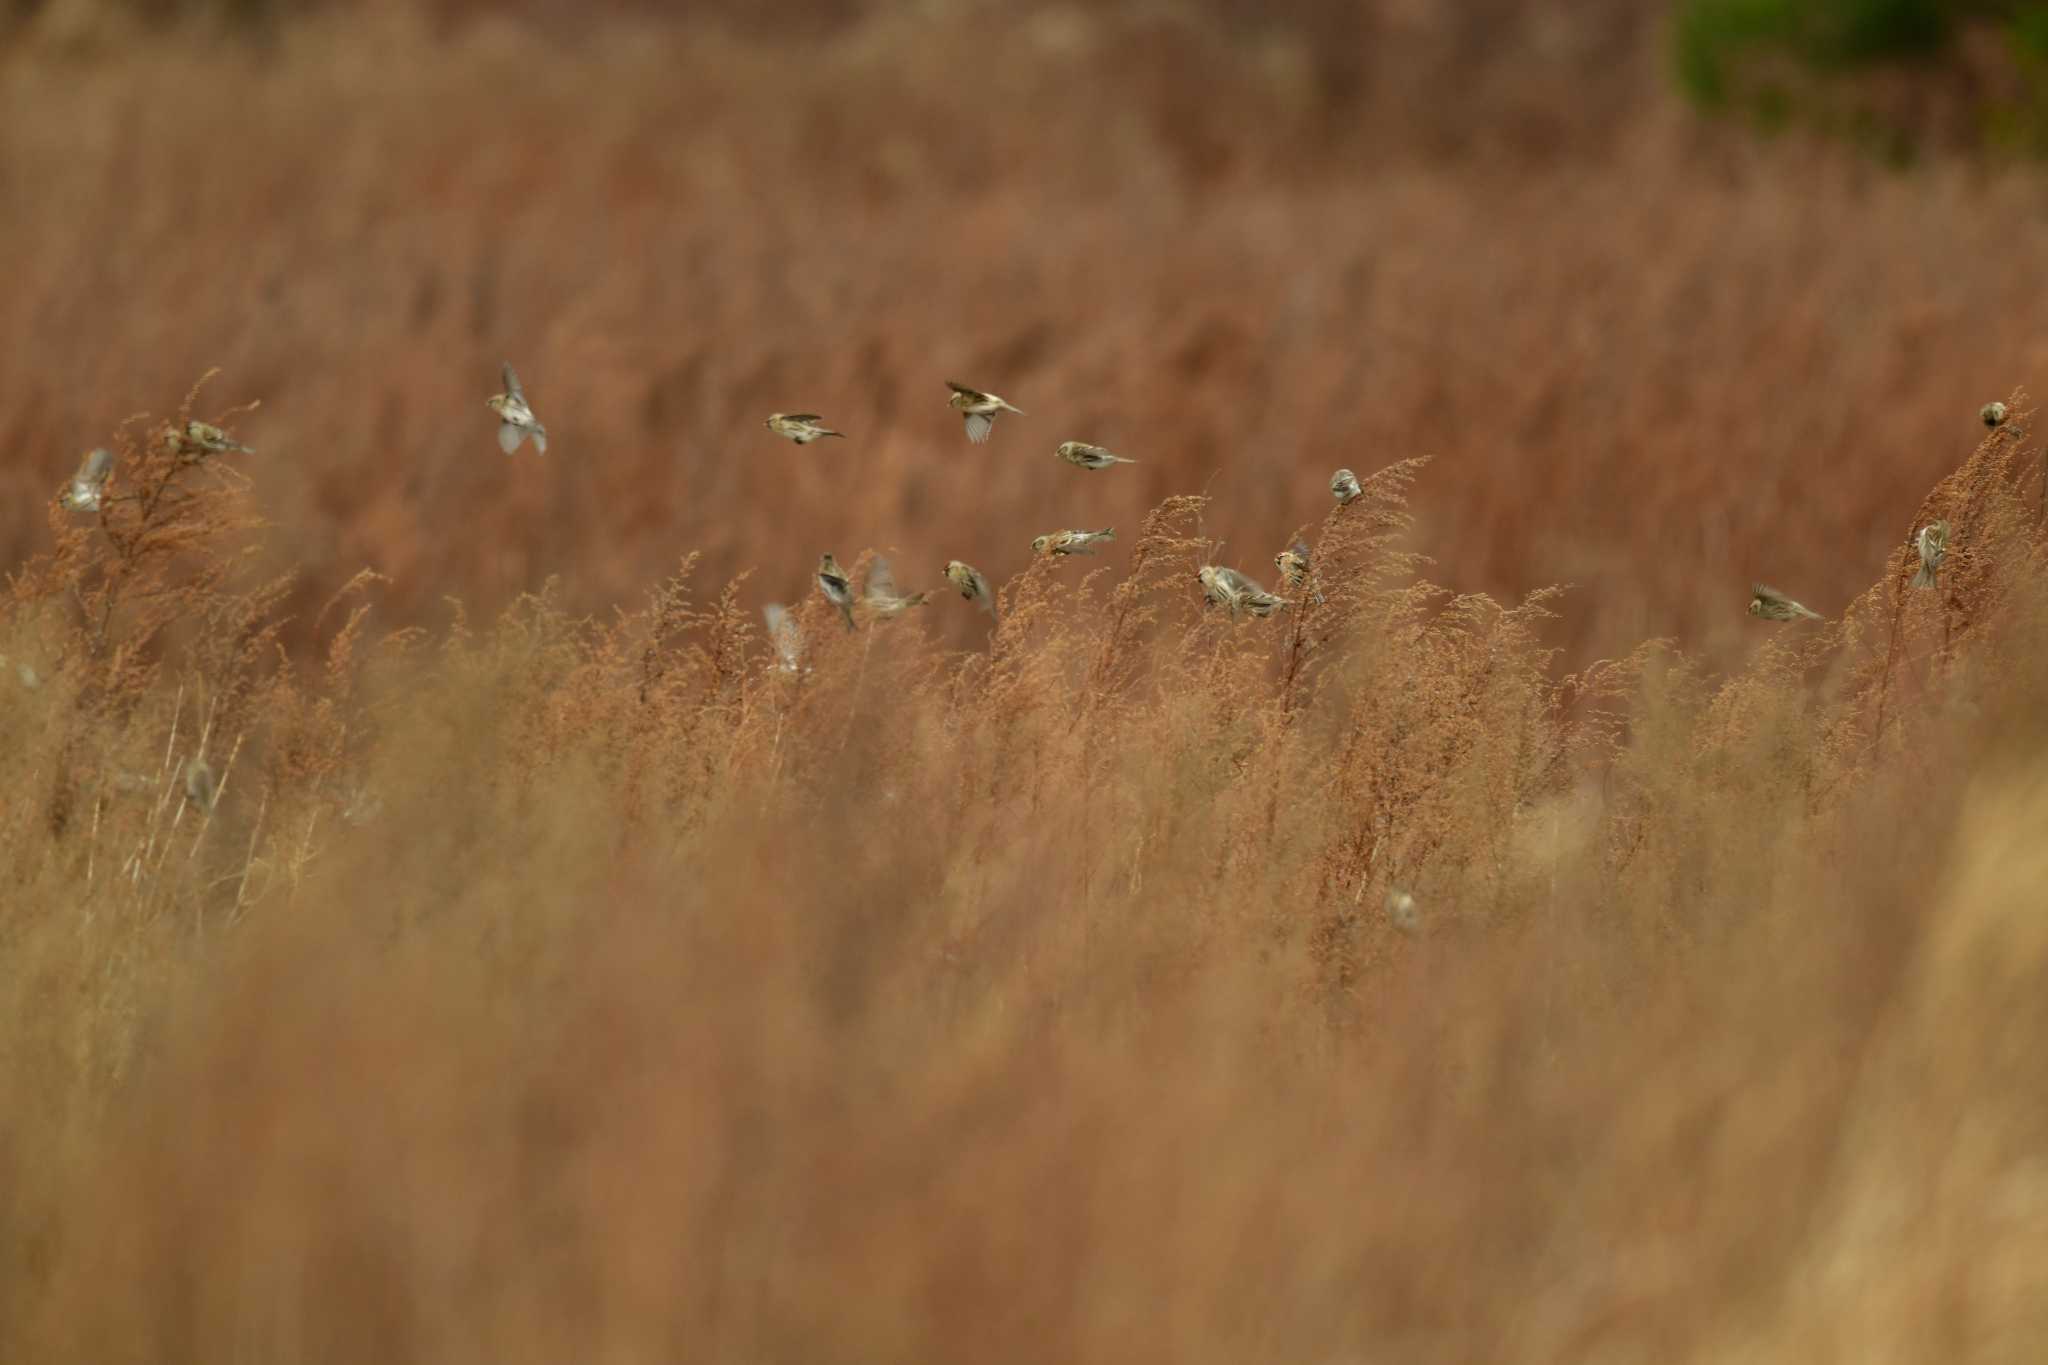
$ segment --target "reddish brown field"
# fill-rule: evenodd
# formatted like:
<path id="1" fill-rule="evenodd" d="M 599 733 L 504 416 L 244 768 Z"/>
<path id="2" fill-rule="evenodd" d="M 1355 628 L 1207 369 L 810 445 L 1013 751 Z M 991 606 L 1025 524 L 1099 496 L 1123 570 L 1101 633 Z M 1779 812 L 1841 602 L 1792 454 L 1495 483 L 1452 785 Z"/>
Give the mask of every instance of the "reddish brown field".
<path id="1" fill-rule="evenodd" d="M 1704 124 L 1667 94 L 1653 15 L 1607 4 L 1067 6 L 720 4 L 681 24 L 630 5 L 318 9 L 216 34 L 131 27 L 120 5 L 50 2 L 0 50 L 0 770 L 0 1361 L 2030 1362 L 2048 1357 L 2047 920 L 2048 487 L 2025 384 L 2048 356 L 2027 292 L 2048 263 L 2039 173 L 1946 160 L 1893 173 L 1833 146 Z M 824 548 L 855 568 L 888 549 L 908 590 L 959 556 L 996 580 L 1000 626 L 952 595 L 849 634 L 811 584 Z M 1269 621 L 1203 608 L 1195 573 L 1213 557 L 1272 582 L 1271 555 L 1306 527 L 1316 581 Z M 552 435 L 548 455 L 501 455 L 484 402 L 509 357 Z M 972 448 L 945 404 L 946 377 L 989 386 L 1026 409 Z M 62 511 L 54 493 L 92 444 L 121 454 L 103 509 Z M 1957 529 L 1936 590 L 1911 590 L 1908 535 L 1937 516 Z M 771 410 L 818 410 L 852 438 L 796 449 L 761 429 Z M 1034 534 L 1115 524 L 1099 560 L 1031 561 Z M 759 625 L 765 601 L 796 604 L 800 671 L 777 671 Z M 1828 618 L 1776 625 L 1743 612 L 1761 576 Z M 1142 461 L 1087 475 L 1051 456 L 1075 436 Z M 206 454 L 178 431 L 216 417 L 256 453 Z M 1325 483 L 1338 464 L 1369 476 L 1365 498 L 1334 510 Z"/>

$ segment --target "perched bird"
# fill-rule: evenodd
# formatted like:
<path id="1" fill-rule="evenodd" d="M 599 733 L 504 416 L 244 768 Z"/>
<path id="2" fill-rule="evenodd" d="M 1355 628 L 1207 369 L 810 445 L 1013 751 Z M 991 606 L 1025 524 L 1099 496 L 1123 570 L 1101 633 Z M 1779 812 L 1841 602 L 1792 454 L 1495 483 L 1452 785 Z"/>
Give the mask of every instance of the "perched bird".
<path id="1" fill-rule="evenodd" d="M 784 605 L 771 603 L 764 606 L 763 611 L 770 640 L 778 656 L 777 671 L 793 675 L 799 673 L 802 644 L 801 631 L 793 614 Z"/>
<path id="2" fill-rule="evenodd" d="M 66 508 L 76 511 L 94 511 L 100 507 L 104 490 L 113 473 L 114 457 L 111 452 L 103 448 L 96 448 L 84 456 L 72 481 L 60 495 L 60 500 Z"/>
<path id="3" fill-rule="evenodd" d="M 1415 899 L 1412 894 L 1397 888 L 1391 888 L 1386 899 L 1386 911 L 1390 920 L 1397 929 L 1405 933 L 1412 934 L 1419 932 L 1421 925 L 1421 916 Z"/>
<path id="4" fill-rule="evenodd" d="M 186 764 L 184 788 L 187 800 L 203 812 L 210 812 L 214 806 L 218 790 L 216 777 L 211 767 L 203 758 L 195 757 Z"/>
<path id="5" fill-rule="evenodd" d="M 1094 553 L 1104 543 L 1115 539 L 1114 528 L 1105 528 L 1099 531 L 1063 530 L 1036 537 L 1032 542 L 1033 553 L 1040 556 L 1048 555 L 1064 556 Z"/>
<path id="6" fill-rule="evenodd" d="M 816 575 L 817 581 L 823 594 L 839 609 L 849 631 L 856 629 L 852 608 L 853 596 L 850 578 L 841 570 L 832 554 L 828 552 L 821 556 Z"/>
<path id="7" fill-rule="evenodd" d="M 946 385 L 954 391 L 948 401 L 950 406 L 962 412 L 967 436 L 970 442 L 978 444 L 987 441 L 997 412 L 1006 411 L 1024 415 L 1022 411 L 996 395 L 980 391 L 949 380 Z"/>
<path id="8" fill-rule="evenodd" d="M 1227 607 L 1234 619 L 1244 610 L 1263 619 L 1288 602 L 1268 592 L 1253 580 L 1234 569 L 1222 566 L 1208 565 L 1198 569 L 1198 578 L 1209 604 Z"/>
<path id="9" fill-rule="evenodd" d="M 233 440 L 221 428 L 196 420 L 190 420 L 179 440 L 180 446 L 188 453 L 254 453 L 252 449 Z"/>
<path id="10" fill-rule="evenodd" d="M 1333 475 L 1330 481 L 1330 488 L 1333 496 L 1339 505 L 1344 505 L 1362 495 L 1362 487 L 1354 472 L 1346 468 L 1339 468 Z"/>
<path id="11" fill-rule="evenodd" d="M 863 597 L 868 609 L 879 620 L 890 620 L 901 616 L 909 609 L 923 605 L 927 600 L 930 593 L 922 591 L 906 596 L 899 592 L 888 561 L 877 555 L 870 564 L 864 586 Z"/>
<path id="12" fill-rule="evenodd" d="M 505 391 L 487 399 L 485 404 L 499 415 L 501 422 L 497 441 L 507 455 L 515 453 L 526 438 L 530 436 L 538 454 L 546 455 L 547 433 L 529 405 L 515 372 L 508 361 L 502 364 L 502 375 Z"/>
<path id="13" fill-rule="evenodd" d="M 945 576 L 959 591 L 964 600 L 977 603 L 993 617 L 998 616 L 995 598 L 985 577 L 973 567 L 957 560 L 948 561 L 944 571 Z"/>
<path id="14" fill-rule="evenodd" d="M 2008 410 L 2004 402 L 1994 401 L 1983 406 L 1980 410 L 1980 418 L 1987 427 L 1994 428 L 2003 424 L 2006 419 Z"/>
<path id="15" fill-rule="evenodd" d="M 790 440 L 800 446 L 827 437 L 838 437 L 844 440 L 844 434 L 836 430 L 823 426 L 821 417 L 816 414 L 788 414 L 777 413 L 769 415 L 765 423 L 767 429 Z"/>
<path id="16" fill-rule="evenodd" d="M 1910 583 L 1914 588 L 1935 587 L 1937 579 L 1937 571 L 1945 559 L 1950 527 L 1946 520 L 1937 520 L 1924 527 L 1918 532 L 1915 543 L 1921 566 Z"/>
<path id="17" fill-rule="evenodd" d="M 1082 469 L 1091 471 L 1105 469 L 1117 464 L 1138 462 L 1113 453 L 1102 447 L 1078 441 L 1069 440 L 1058 446 L 1055 453 L 1061 459 Z"/>
<path id="18" fill-rule="evenodd" d="M 1752 591 L 1753 595 L 1748 607 L 1748 612 L 1763 619 L 1778 620 L 1792 620 L 1802 617 L 1818 620 L 1823 619 L 1819 614 L 1772 588 L 1762 584 L 1753 584 Z"/>
<path id="19" fill-rule="evenodd" d="M 1298 539 L 1289 547 L 1275 555 L 1275 563 L 1284 586 L 1292 588 L 1301 588 L 1308 584 L 1310 568 L 1310 551 L 1305 541 Z M 1311 600 L 1320 606 L 1324 599 L 1320 591 L 1310 587 Z"/>

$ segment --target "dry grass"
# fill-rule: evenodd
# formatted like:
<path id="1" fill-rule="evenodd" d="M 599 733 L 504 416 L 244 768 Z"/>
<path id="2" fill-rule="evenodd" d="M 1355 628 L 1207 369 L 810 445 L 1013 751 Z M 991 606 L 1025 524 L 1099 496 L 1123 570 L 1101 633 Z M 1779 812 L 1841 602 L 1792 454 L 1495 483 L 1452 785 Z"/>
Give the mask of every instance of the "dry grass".
<path id="1" fill-rule="evenodd" d="M 590 621 L 541 592 L 485 626 L 369 637 L 360 608 L 316 622 L 324 653 L 300 662 L 273 646 L 276 596 L 245 551 L 255 456 L 180 457 L 169 424 L 135 424 L 108 509 L 17 575 L 1 642 L 38 680 L 5 689 L 0 1101 L 0 1353 L 11 1359 L 1701 1359 L 2022 1360 L 2048 1345 L 2039 1037 L 2048 947 L 2036 911 L 2048 624 L 2040 452 L 2017 410 L 1926 501 L 1959 529 L 1940 592 L 1910 592 L 1902 557 L 1835 622 L 1769 627 L 1750 664 L 1718 684 L 1666 644 L 1559 679 L 1541 633 L 1551 594 L 1511 606 L 1433 586 L 1403 550 L 1415 466 L 1388 468 L 1309 533 L 1324 601 L 1261 623 L 1202 608 L 1203 497 L 1169 498 L 1133 534 L 1128 571 L 1041 560 L 1002 586 L 1003 623 L 965 653 L 934 638 L 977 614 L 955 597 L 849 636 L 816 593 L 800 609 L 808 673 L 775 670 L 740 582 L 705 589 L 688 559 L 634 611 Z M 185 802 L 174 774 L 195 750 L 221 755 L 223 793 L 210 811 Z M 1383 912 L 1395 886 L 1417 897 L 1419 933 Z"/>
<path id="2" fill-rule="evenodd" d="M 835 20 L 781 44 L 703 29 L 456 21 L 427 36 L 411 10 L 286 23 L 265 48 L 19 49 L 0 72 L 0 194 L 34 183 L 38 210 L 0 214 L 0 259 L 29 262 L 0 313 L 0 441 L 0 473 L 0 1193 L 0 1360 L 2033 1361 L 2048 1353 L 2048 1097 L 2035 1041 L 2047 1035 L 2047 484 L 2026 398 L 1988 435 L 1973 414 L 2039 355 L 2009 288 L 2042 261 L 2028 190 L 1955 167 L 1897 180 L 1805 145 L 1750 150 L 1688 127 L 1655 95 L 1640 21 L 1501 3 L 1431 23 L 1420 6 L 1299 4 L 1273 28 L 1222 2 L 1206 20 L 1101 7 L 990 13 L 1013 60 L 979 63 L 959 13 Z M 1320 592 L 1266 622 L 1204 610 L 1195 569 L 1214 558 L 1259 576 L 1300 527 Z M 880 551 L 930 604 L 849 635 L 807 576 L 826 546 L 856 571 Z M 547 460 L 500 458 L 482 402 L 509 352 L 553 436 Z M 938 382 L 990 383 L 1030 412 L 969 451 Z M 121 457 L 104 511 L 74 516 L 49 501 L 80 449 L 104 439 Z M 797 451 L 758 429 L 768 409 L 820 409 L 856 439 Z M 1957 528 L 1938 591 L 1911 591 L 1907 536 L 1937 515 Z M 1740 614 L 1749 579 L 1774 580 L 1832 618 L 1776 627 Z M 758 623 L 764 600 L 796 603 L 806 672 L 779 672 Z M 1117 524 L 1101 559 L 1030 561 L 1039 531 Z M 1000 587 L 1000 626 L 943 587 L 936 565 L 960 555 Z M 1051 459 L 1060 437 L 1097 438 L 1146 462 L 1096 477 Z M 260 452 L 198 457 L 175 437 L 196 416 Z M 1333 511 L 1322 484 L 1338 463 L 1366 475 L 1367 496 Z M 1519 60 L 1481 60 L 1501 24 L 1530 38 Z M 209 804 L 184 779 L 201 757 L 220 778 Z"/>

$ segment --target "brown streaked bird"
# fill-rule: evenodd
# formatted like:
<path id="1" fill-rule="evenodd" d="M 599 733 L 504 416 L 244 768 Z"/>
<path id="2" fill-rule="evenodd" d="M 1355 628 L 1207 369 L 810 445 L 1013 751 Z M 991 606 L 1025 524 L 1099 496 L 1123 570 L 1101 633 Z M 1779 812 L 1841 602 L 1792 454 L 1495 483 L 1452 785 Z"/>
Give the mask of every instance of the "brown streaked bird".
<path id="1" fill-rule="evenodd" d="M 1986 427 L 1995 428 L 2003 424 L 2007 418 L 2008 408 L 2003 402 L 1993 401 L 1980 408 L 1980 418 Z"/>
<path id="2" fill-rule="evenodd" d="M 1339 468 L 1333 475 L 1330 481 L 1330 488 L 1333 496 L 1340 506 L 1346 504 L 1362 495 L 1362 487 L 1355 473 L 1347 468 Z"/>
<path id="3" fill-rule="evenodd" d="M 1919 531 L 1914 542 L 1921 566 L 1910 583 L 1914 588 L 1931 588 L 1936 586 L 1938 571 L 1945 559 L 1950 530 L 1950 524 L 1945 519 L 1932 522 Z"/>
<path id="4" fill-rule="evenodd" d="M 1312 603 L 1320 605 L 1324 599 L 1320 590 L 1309 586 L 1310 564 L 1310 549 L 1304 540 L 1296 539 L 1288 548 L 1275 555 L 1275 562 L 1283 585 L 1290 588 L 1301 588 L 1308 586 Z"/>
<path id="5" fill-rule="evenodd" d="M 104 491 L 111 477 L 115 462 L 113 454 L 104 448 L 95 448 L 83 457 L 73 479 L 60 495 L 60 501 L 67 509 L 77 511 L 94 511 L 100 507 Z"/>
<path id="6" fill-rule="evenodd" d="M 254 454 L 252 449 L 232 439 L 219 427 L 192 419 L 177 439 L 183 453 L 217 454 L 234 452 Z"/>
<path id="7" fill-rule="evenodd" d="M 863 590 L 863 599 L 870 613 L 878 620 L 892 620 L 901 616 L 909 609 L 923 605 L 927 600 L 930 593 L 921 591 L 906 596 L 899 592 L 887 558 L 876 556 L 869 566 Z"/>
<path id="8" fill-rule="evenodd" d="M 1100 446 L 1078 441 L 1070 440 L 1059 445 L 1055 452 L 1059 458 L 1084 470 L 1094 471 L 1108 468 L 1118 464 L 1134 464 L 1138 461 L 1115 454 Z"/>
<path id="9" fill-rule="evenodd" d="M 211 812 L 217 799 L 218 785 L 213 769 L 203 758 L 196 757 L 188 761 L 186 766 L 184 788 L 187 799 L 202 812 Z"/>
<path id="10" fill-rule="evenodd" d="M 1234 619 L 1243 611 L 1262 618 L 1269 617 L 1277 609 L 1288 604 L 1286 600 L 1267 591 L 1253 580 L 1236 570 L 1225 566 L 1207 565 L 1197 571 L 1208 604 L 1225 606 Z"/>
<path id="11" fill-rule="evenodd" d="M 502 375 L 505 391 L 487 399 L 486 403 L 500 418 L 498 441 L 502 451 L 508 455 L 515 453 L 525 439 L 530 437 L 538 454 L 545 455 L 547 447 L 547 433 L 530 406 L 517 376 L 509 362 L 502 362 Z"/>
<path id="12" fill-rule="evenodd" d="M 1061 530 L 1036 537 L 1032 542 L 1032 549 L 1035 555 L 1048 555 L 1063 556 L 1093 554 L 1101 544 L 1115 539 L 1114 528 L 1105 528 L 1099 531 Z"/>
<path id="13" fill-rule="evenodd" d="M 769 430 L 790 440 L 799 446 L 827 437 L 845 438 L 843 433 L 822 425 L 822 418 L 817 414 L 793 414 L 773 413 L 766 420 L 765 425 Z"/>
<path id="14" fill-rule="evenodd" d="M 985 577 L 976 569 L 962 561 L 952 560 L 945 565 L 944 575 L 956 588 L 964 599 L 977 604 L 990 613 L 993 618 L 1000 620 L 995 598 Z"/>
<path id="15" fill-rule="evenodd" d="M 852 608 L 853 595 L 850 577 L 841 570 L 832 554 L 828 552 L 821 556 L 815 577 L 823 595 L 838 608 L 850 633 L 856 629 Z"/>
<path id="16" fill-rule="evenodd" d="M 967 437 L 971 443 L 979 444 L 988 440 L 997 412 L 1008 411 L 1023 416 L 1023 412 L 998 396 L 947 379 L 946 384 L 953 392 L 948 401 L 950 406 L 962 413 Z"/>
<path id="17" fill-rule="evenodd" d="M 1817 613 L 1768 585 L 1752 584 L 1752 598 L 1748 607 L 1749 614 L 1768 620 L 1788 621 L 1803 617 L 1816 620 L 1824 619 Z"/>

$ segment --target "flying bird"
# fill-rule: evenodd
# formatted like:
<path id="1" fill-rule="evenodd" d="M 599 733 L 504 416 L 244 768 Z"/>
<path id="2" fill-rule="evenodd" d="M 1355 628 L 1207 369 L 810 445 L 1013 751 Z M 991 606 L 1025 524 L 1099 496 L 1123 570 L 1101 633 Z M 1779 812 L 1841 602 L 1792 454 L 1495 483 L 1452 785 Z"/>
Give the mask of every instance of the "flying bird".
<path id="1" fill-rule="evenodd" d="M 1801 617 L 1818 620 L 1824 619 L 1817 613 L 1773 588 L 1759 583 L 1752 586 L 1752 598 L 1747 608 L 1749 613 L 1764 619 L 1784 621 L 1797 619 Z"/>
<path id="2" fill-rule="evenodd" d="M 1197 575 L 1208 604 L 1226 607 L 1234 619 L 1244 610 L 1262 618 L 1268 617 L 1281 606 L 1287 605 L 1287 600 L 1268 592 L 1253 580 L 1233 568 L 1209 565 L 1200 568 Z"/>
<path id="3" fill-rule="evenodd" d="M 1106 469 L 1118 464 L 1138 462 L 1115 454 L 1102 447 L 1078 441 L 1069 440 L 1058 446 L 1055 452 L 1059 458 L 1082 469 L 1092 471 Z"/>
<path id="4" fill-rule="evenodd" d="M 1301 588 L 1308 584 L 1310 568 L 1310 550 L 1305 541 L 1298 539 L 1289 547 L 1275 555 L 1275 563 L 1284 586 L 1292 588 Z M 1319 606 L 1324 600 L 1321 591 L 1310 587 L 1311 600 Z"/>
<path id="5" fill-rule="evenodd" d="M 765 425 L 769 430 L 790 440 L 800 446 L 827 437 L 845 438 L 843 433 L 822 425 L 822 418 L 816 414 L 791 414 L 773 413 L 766 420 Z"/>
<path id="6" fill-rule="evenodd" d="M 978 604 L 995 618 L 999 619 L 994 596 L 985 577 L 976 568 L 957 560 L 948 561 L 944 571 L 945 576 L 957 588 L 964 599 Z"/>
<path id="7" fill-rule="evenodd" d="M 1035 555 L 1067 556 L 1094 553 L 1102 543 L 1115 540 L 1114 528 L 1105 528 L 1099 531 L 1063 530 L 1036 537 L 1032 542 L 1032 549 Z"/>
<path id="8" fill-rule="evenodd" d="M 186 764 L 184 787 L 187 799 L 202 812 L 210 812 L 215 804 L 218 792 L 217 780 L 211 766 L 202 758 L 195 757 Z"/>
<path id="9" fill-rule="evenodd" d="M 832 554 L 828 552 L 821 556 L 816 576 L 821 591 L 839 610 L 849 631 L 856 629 L 852 608 L 853 596 L 850 578 L 841 570 Z"/>
<path id="10" fill-rule="evenodd" d="M 801 630 L 793 614 L 782 604 L 770 603 L 762 608 L 769 636 L 778 656 L 777 671 L 793 675 L 799 673 L 802 644 Z"/>
<path id="11" fill-rule="evenodd" d="M 988 440 L 996 414 L 1001 411 L 1013 412 L 1021 416 L 1026 414 L 1000 397 L 948 380 L 946 385 L 954 391 L 948 401 L 950 406 L 962 412 L 967 436 L 971 443 L 979 444 Z"/>
<path id="12" fill-rule="evenodd" d="M 1330 481 L 1330 488 L 1333 496 L 1339 505 L 1345 505 L 1362 495 L 1362 487 L 1355 473 L 1347 468 L 1339 468 L 1333 475 Z"/>
<path id="13" fill-rule="evenodd" d="M 870 564 L 864 585 L 863 598 L 869 610 L 879 620 L 890 620 L 902 616 L 908 609 L 923 605 L 927 600 L 930 593 L 922 591 L 906 596 L 899 592 L 888 561 L 877 555 Z"/>
<path id="14" fill-rule="evenodd" d="M 1937 520 L 1924 527 L 1918 532 L 1915 543 L 1921 566 L 1910 583 L 1915 588 L 1930 588 L 1936 586 L 1938 570 L 1945 559 L 1950 527 L 1946 520 Z"/>
<path id="15" fill-rule="evenodd" d="M 95 448 L 83 457 L 73 479 L 60 495 L 62 505 L 73 511 L 94 511 L 100 507 L 105 488 L 111 477 L 115 461 L 112 453 L 104 448 Z"/>
<path id="16" fill-rule="evenodd" d="M 1397 888 L 1389 889 L 1386 901 L 1386 910 L 1390 920 L 1396 928 L 1405 933 L 1413 934 L 1419 931 L 1421 926 L 1421 917 L 1418 905 L 1413 895 Z"/>
<path id="17" fill-rule="evenodd" d="M 502 364 L 502 375 L 505 391 L 486 400 L 486 404 L 499 415 L 501 423 L 498 434 L 499 447 L 508 455 L 515 453 L 526 438 L 531 437 L 538 454 L 546 455 L 547 433 L 529 405 L 517 376 L 509 362 Z"/>

